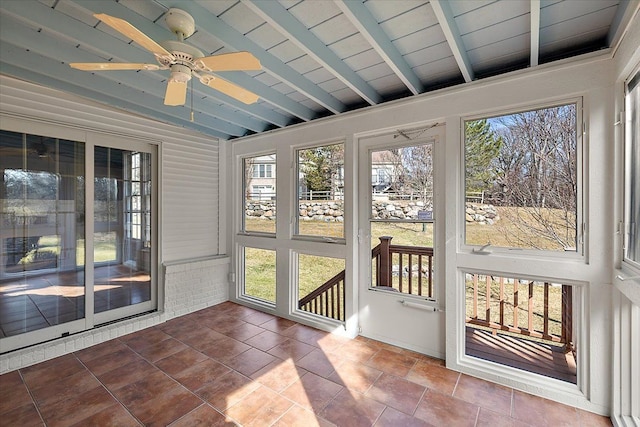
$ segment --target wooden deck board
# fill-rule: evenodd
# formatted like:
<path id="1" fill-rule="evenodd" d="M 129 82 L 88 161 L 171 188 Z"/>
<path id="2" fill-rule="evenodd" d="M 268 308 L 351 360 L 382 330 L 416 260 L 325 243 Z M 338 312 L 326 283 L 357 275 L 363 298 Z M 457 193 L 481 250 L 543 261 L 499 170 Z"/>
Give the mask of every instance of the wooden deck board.
<path id="1" fill-rule="evenodd" d="M 466 354 L 475 357 L 557 379 L 575 384 L 577 383 L 576 370 L 576 362 L 571 352 L 565 354 L 564 348 L 534 341 L 502 334 L 494 335 L 489 331 L 466 326 Z"/>

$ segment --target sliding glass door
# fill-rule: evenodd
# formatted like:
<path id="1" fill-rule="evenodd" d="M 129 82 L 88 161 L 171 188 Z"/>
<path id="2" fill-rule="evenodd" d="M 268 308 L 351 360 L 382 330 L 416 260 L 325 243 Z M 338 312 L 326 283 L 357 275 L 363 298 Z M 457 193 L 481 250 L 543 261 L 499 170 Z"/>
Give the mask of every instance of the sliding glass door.
<path id="1" fill-rule="evenodd" d="M 2 179 L 0 187 L 0 353 L 89 329 L 105 322 L 156 309 L 155 267 L 156 263 L 155 232 L 155 146 L 137 141 L 110 141 L 105 145 L 104 136 L 98 138 L 100 146 L 90 141 L 82 142 L 16 132 L 0 131 L 0 168 Z"/>

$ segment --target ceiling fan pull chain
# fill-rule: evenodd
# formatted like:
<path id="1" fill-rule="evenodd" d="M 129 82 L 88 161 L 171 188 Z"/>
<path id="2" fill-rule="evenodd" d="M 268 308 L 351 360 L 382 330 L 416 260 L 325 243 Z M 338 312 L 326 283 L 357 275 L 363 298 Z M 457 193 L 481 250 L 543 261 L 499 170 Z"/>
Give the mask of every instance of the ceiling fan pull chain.
<path id="1" fill-rule="evenodd" d="M 190 121 L 193 122 L 194 122 L 194 117 L 193 102 L 193 98 L 194 94 L 193 89 L 193 80 L 192 78 L 190 82 L 191 90 L 191 97 L 190 95 L 191 101 Z"/>

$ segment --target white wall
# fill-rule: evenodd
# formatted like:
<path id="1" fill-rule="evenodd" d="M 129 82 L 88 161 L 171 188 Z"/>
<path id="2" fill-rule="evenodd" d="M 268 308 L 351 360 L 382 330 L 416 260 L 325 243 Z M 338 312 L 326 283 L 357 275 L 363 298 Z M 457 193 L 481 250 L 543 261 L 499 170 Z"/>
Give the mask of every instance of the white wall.
<path id="1" fill-rule="evenodd" d="M 612 278 L 613 224 L 609 212 L 612 205 L 614 144 L 612 128 L 613 104 L 613 62 L 610 54 L 597 54 L 552 65 L 546 65 L 423 95 L 285 129 L 230 142 L 231 160 L 238 156 L 301 144 L 333 140 L 357 141 L 359 135 L 380 133 L 385 130 L 408 128 L 427 123 L 442 123 L 446 124 L 445 187 L 447 220 L 445 226 L 446 252 L 445 256 L 446 284 L 446 340 L 447 363 L 449 367 L 536 394 L 604 414 L 609 414 L 611 399 L 611 370 Z M 531 256 L 496 255 L 489 257 L 474 256 L 461 248 L 462 201 L 461 176 L 461 121 L 465 116 L 499 112 L 573 98 L 582 98 L 587 131 L 585 135 L 585 157 L 587 168 L 585 176 L 585 215 L 588 236 L 585 258 L 545 260 Z M 464 299 L 459 273 L 461 268 L 488 270 L 552 279 L 582 286 L 584 298 L 584 315 L 581 319 L 583 341 L 580 348 L 579 363 L 584 371 L 580 387 L 562 384 L 558 381 L 540 381 L 533 375 L 516 375 L 505 369 L 488 369 L 487 364 L 469 363 L 461 354 L 464 326 L 461 304 Z M 356 256 L 347 250 L 347 266 L 357 267 Z M 368 287 L 361 277 L 355 291 L 355 298 Z M 347 219 L 354 222 L 352 233 L 359 228 L 353 210 Z M 284 188 L 293 187 L 289 182 Z"/>
<path id="2" fill-rule="evenodd" d="M 139 117 L 74 96 L 0 75 L 0 128 L 10 130 L 25 130 L 55 128 L 55 132 L 74 136 L 89 132 L 107 135 L 115 139 L 120 135 L 159 145 L 160 156 L 159 233 L 160 242 L 159 261 L 159 285 L 158 312 L 124 322 L 100 328 L 0 356 L 0 374 L 92 345 L 224 301 L 228 300 L 228 257 L 221 255 L 220 232 L 218 162 L 219 145 L 217 139 L 194 132 Z"/>

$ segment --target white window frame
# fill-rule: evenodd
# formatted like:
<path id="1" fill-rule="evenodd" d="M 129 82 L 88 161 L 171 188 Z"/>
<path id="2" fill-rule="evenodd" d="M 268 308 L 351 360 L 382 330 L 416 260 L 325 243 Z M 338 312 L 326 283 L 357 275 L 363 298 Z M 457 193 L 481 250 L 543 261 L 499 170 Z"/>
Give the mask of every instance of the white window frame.
<path id="1" fill-rule="evenodd" d="M 638 129 L 632 128 L 632 117 L 634 113 L 638 115 L 638 111 L 632 111 L 631 104 L 631 100 L 628 91 L 629 84 L 634 82 L 635 86 L 633 90 L 640 91 L 640 67 L 637 67 L 630 77 L 625 83 L 624 91 L 625 95 L 625 103 L 624 120 L 620 121 L 624 123 L 624 155 L 623 172 L 624 176 L 623 193 L 623 231 L 622 266 L 623 270 L 628 270 L 632 276 L 640 276 L 640 254 L 637 254 L 638 260 L 633 260 L 627 257 L 627 248 L 631 244 L 630 240 L 632 229 L 631 205 L 632 185 L 634 185 L 631 174 L 632 162 L 632 156 L 640 154 L 640 141 L 632 139 L 638 134 Z M 635 233 L 636 239 L 640 239 L 640 219 L 635 218 L 636 228 Z M 635 126 L 640 128 L 640 123 L 636 121 Z M 640 189 L 635 189 L 636 194 L 640 194 Z M 636 109 L 640 110 L 640 105 L 635 105 Z M 640 204 L 640 199 L 635 202 Z M 634 154 L 633 147 L 637 151 Z M 634 173 L 640 174 L 639 170 Z"/>
<path id="2" fill-rule="evenodd" d="M 247 200 L 246 193 L 248 186 L 246 170 L 247 164 L 247 160 L 254 159 L 266 156 L 274 156 L 276 163 L 267 165 L 272 167 L 271 170 L 273 171 L 277 162 L 277 153 L 273 151 L 265 153 L 255 153 L 244 155 L 239 158 L 239 164 L 240 176 L 239 180 L 240 186 L 240 198 L 239 196 L 240 205 L 239 222 L 238 220 L 239 228 L 236 234 L 243 235 L 254 235 L 275 238 L 277 233 L 277 221 L 274 232 L 270 232 L 246 230 L 246 217 L 245 213 Z M 269 179 L 274 180 L 275 186 L 271 186 L 275 195 L 276 211 L 276 216 L 278 211 L 277 188 L 277 175 L 273 174 L 269 177 L 257 177 L 254 175 L 256 166 L 261 165 L 265 165 L 264 163 L 258 164 L 252 164 L 251 179 Z M 244 257 L 243 251 L 241 256 Z"/>
<path id="3" fill-rule="evenodd" d="M 517 113 L 539 110 L 573 104 L 576 106 L 576 158 L 577 162 L 576 169 L 577 178 L 576 223 L 577 230 L 576 243 L 576 251 L 558 251 L 527 249 L 508 247 L 489 246 L 480 252 L 481 244 L 466 244 L 466 223 L 464 214 L 458 216 L 458 229 L 462 231 L 459 243 L 459 251 L 474 254 L 479 253 L 484 254 L 493 253 L 497 255 L 546 259 L 555 258 L 581 260 L 586 263 L 588 259 L 587 249 L 588 245 L 587 197 L 588 193 L 586 176 L 587 176 L 586 168 L 588 147 L 587 146 L 588 141 L 585 122 L 583 117 L 584 109 L 582 96 L 574 98 L 563 98 L 545 103 L 526 105 L 509 109 L 495 110 L 473 115 L 462 117 L 460 123 L 460 193 L 461 200 L 460 207 L 464 210 L 466 198 L 465 122 L 499 117 Z"/>
<path id="4" fill-rule="evenodd" d="M 292 200 L 293 204 L 292 208 L 293 216 L 292 221 L 291 240 L 302 240 L 328 243 L 346 245 L 346 227 L 344 222 L 342 222 L 343 230 L 343 237 L 339 238 L 330 236 L 312 235 L 300 234 L 299 230 L 300 220 L 299 210 L 300 184 L 299 151 L 341 144 L 343 145 L 343 152 L 346 153 L 347 148 L 345 139 L 332 140 L 306 145 L 292 146 L 293 167 L 294 173 L 293 177 Z M 344 163 L 341 168 L 344 174 Z M 343 199 L 343 210 L 345 207 Z"/>

